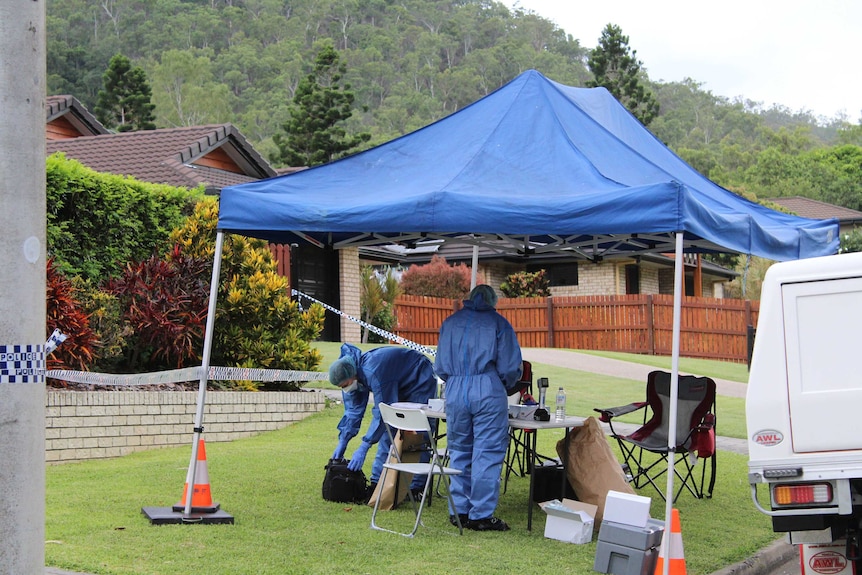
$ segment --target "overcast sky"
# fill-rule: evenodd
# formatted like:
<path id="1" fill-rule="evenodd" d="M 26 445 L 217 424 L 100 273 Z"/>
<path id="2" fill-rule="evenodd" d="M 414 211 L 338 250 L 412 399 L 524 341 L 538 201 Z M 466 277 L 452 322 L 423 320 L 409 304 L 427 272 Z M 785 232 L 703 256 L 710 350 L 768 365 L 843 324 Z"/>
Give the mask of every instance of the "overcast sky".
<path id="1" fill-rule="evenodd" d="M 695 0 L 503 0 L 506 5 L 534 12 L 554 22 L 587 48 L 595 48 L 604 27 L 609 23 L 619 25 L 652 80 L 665 82 L 680 81 L 688 77 L 702 84 L 703 89 L 731 99 L 740 96 L 769 108 L 774 102 L 795 111 L 805 110 L 830 119 L 843 111 L 851 122 L 858 123 L 862 117 L 862 0 L 726 0 L 719 2 L 702 2 Z"/>

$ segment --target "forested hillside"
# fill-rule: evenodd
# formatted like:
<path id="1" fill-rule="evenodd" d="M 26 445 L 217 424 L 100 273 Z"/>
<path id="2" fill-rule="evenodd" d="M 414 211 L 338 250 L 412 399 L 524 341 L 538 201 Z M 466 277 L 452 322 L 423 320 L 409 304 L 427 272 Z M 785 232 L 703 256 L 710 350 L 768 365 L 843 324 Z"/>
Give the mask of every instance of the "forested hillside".
<path id="1" fill-rule="evenodd" d="M 109 60 L 119 52 L 146 71 L 158 128 L 232 121 L 268 158 L 275 149 L 272 139 L 288 118 L 288 106 L 322 42 L 330 39 L 347 65 L 346 79 L 355 95 L 355 111 L 347 130 L 372 134 L 368 147 L 408 132 L 458 110 L 531 68 L 567 85 L 585 86 L 593 77 L 586 63 L 602 31 L 596 29 L 594 38 L 575 39 L 549 21 L 489 0 L 48 0 L 48 89 L 51 94 L 73 94 L 93 110 Z M 647 82 L 660 104 L 659 116 L 648 126 L 655 135 L 707 176 L 737 192 L 762 198 L 785 195 L 802 195 L 862 210 L 862 127 L 857 119 L 813 117 L 808 113 L 779 108 L 763 109 L 757 102 L 731 101 L 702 89 L 696 68 L 688 81 L 676 83 Z M 648 74 L 650 62 L 642 62 Z"/>

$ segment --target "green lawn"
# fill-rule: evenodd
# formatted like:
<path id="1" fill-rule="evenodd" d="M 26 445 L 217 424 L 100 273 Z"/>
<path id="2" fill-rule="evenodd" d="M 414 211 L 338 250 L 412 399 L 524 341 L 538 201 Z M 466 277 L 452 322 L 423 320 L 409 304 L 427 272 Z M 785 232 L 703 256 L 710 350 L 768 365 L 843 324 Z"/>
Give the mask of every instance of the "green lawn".
<path id="1" fill-rule="evenodd" d="M 150 525 L 140 508 L 171 506 L 181 498 L 191 448 L 158 449 L 109 460 L 50 466 L 47 471 L 46 565 L 97 574 L 125 575 L 130 574 L 167 575 L 197 573 L 212 575 L 319 573 L 381 574 L 468 573 L 475 575 L 520 572 L 591 573 L 597 544 L 573 545 L 543 538 L 544 513 L 535 507 L 533 533 L 526 531 L 527 478 L 512 478 L 497 511 L 513 528 L 507 533 L 466 532 L 462 538 L 448 523 L 444 502 L 435 499 L 415 540 L 370 530 L 370 507 L 329 503 L 321 499 L 322 470 L 336 442 L 336 425 L 343 410 L 334 404 L 323 411 L 285 429 L 238 441 L 207 444 L 208 470 L 214 499 L 237 520 L 234 525 Z M 748 491 L 745 456 L 719 452 L 719 478 L 711 501 L 684 496 L 678 501 L 688 574 L 707 574 L 741 560 L 778 538 L 771 530 L 769 520 L 754 509 Z M 617 405 L 642 396 L 642 383 L 590 376 L 590 386 L 579 384 L 578 372 L 534 365 L 536 375 L 567 382 L 571 414 L 588 415 L 593 405 Z M 723 435 L 741 423 L 742 401 L 719 403 L 719 427 Z M 381 521 L 411 522 L 412 511 L 408 508 L 385 513 Z M 541 433 L 538 451 L 554 454 L 555 433 Z M 663 519 L 664 503 L 648 487 L 640 492 L 653 498 L 652 515 Z M 325 366 L 338 356 L 337 344 L 324 344 Z"/>

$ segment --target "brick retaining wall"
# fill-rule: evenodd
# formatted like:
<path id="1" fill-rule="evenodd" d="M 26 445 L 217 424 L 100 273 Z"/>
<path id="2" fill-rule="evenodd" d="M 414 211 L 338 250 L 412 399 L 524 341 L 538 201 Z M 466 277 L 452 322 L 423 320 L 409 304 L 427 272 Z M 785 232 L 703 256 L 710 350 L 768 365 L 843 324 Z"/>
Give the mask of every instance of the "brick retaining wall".
<path id="1" fill-rule="evenodd" d="M 48 389 L 46 396 L 46 462 L 57 463 L 115 457 L 142 450 L 191 444 L 198 396 L 197 391 L 114 391 L 74 392 Z M 282 428 L 324 408 L 325 398 L 323 392 L 233 392 L 207 391 L 203 420 L 204 438 L 209 442 L 228 441 Z"/>

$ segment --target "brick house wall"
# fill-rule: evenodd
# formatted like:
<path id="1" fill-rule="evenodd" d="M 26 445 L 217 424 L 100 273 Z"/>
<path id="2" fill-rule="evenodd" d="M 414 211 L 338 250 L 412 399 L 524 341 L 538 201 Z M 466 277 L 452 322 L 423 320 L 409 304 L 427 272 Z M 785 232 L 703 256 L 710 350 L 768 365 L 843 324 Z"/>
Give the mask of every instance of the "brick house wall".
<path id="1" fill-rule="evenodd" d="M 346 248 L 339 251 L 340 302 L 341 311 L 356 318 L 360 318 L 361 311 L 360 300 L 360 265 L 358 248 Z M 341 342 L 359 343 L 361 339 L 361 325 L 342 316 L 341 321 Z"/>

